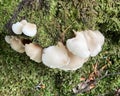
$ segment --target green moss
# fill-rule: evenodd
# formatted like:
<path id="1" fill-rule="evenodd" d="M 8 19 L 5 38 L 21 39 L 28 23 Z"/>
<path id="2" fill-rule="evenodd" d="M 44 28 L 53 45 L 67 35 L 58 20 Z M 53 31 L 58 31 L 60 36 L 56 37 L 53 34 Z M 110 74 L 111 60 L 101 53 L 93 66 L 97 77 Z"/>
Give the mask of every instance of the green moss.
<path id="1" fill-rule="evenodd" d="M 119 12 L 120 9 L 118 0 L 114 1 L 114 0 L 107 1 L 109 0 L 87 0 L 81 1 L 77 0 L 75 1 L 71 1 L 71 2 L 66 0 L 62 1 L 52 0 L 46 0 L 41 2 L 34 1 L 26 6 L 23 7 L 23 8 L 18 15 L 14 22 L 20 21 L 21 19 L 25 19 L 29 22 L 35 23 L 37 25 L 38 29 L 38 36 L 34 37 L 35 41 L 39 42 L 40 45 L 41 43 L 43 47 L 49 46 L 52 44 L 56 44 L 57 42 L 57 41 L 61 40 L 61 35 L 67 28 L 67 30 L 65 33 L 65 35 L 66 39 L 72 37 L 73 35 L 73 34 L 72 30 L 74 29 L 79 31 L 87 29 L 91 29 L 94 30 L 98 29 L 105 33 L 110 32 L 108 33 L 114 32 L 117 34 L 119 34 L 120 26 L 120 19 L 118 18 L 120 13 Z M 47 37 L 55 38 L 54 39 L 55 42 L 51 43 L 48 42 L 52 41 L 50 42 L 54 41 Z M 44 30 L 44 36 L 45 38 L 41 38 Z M 46 37 L 49 40 L 46 40 L 45 42 Z M 45 45 L 42 44 L 46 43 L 45 44 Z"/>
<path id="2" fill-rule="evenodd" d="M 65 31 L 65 40 L 69 38 L 73 37 L 73 29 L 80 31 L 86 29 L 98 29 L 102 31 L 106 38 L 105 44 L 104 44 L 102 52 L 97 56 L 93 58 L 90 58 L 88 62 L 84 64 L 84 66 L 76 71 L 70 72 L 71 71 L 66 72 L 56 69 L 51 69 L 45 66 L 41 63 L 39 64 L 32 61 L 24 54 L 20 54 L 12 50 L 8 44 L 4 40 L 5 35 L 9 34 L 7 30 L 4 26 L 11 17 L 16 9 L 17 6 L 21 0 L 2 0 L 0 3 L 0 26 L 1 24 L 0 31 L 0 87 L 0 96 L 56 96 L 72 96 L 72 88 L 80 82 L 79 78 L 82 76 L 86 76 L 87 77 L 92 70 L 92 65 L 98 62 L 98 66 L 101 67 L 108 63 L 108 66 L 103 73 L 103 75 L 106 70 L 110 73 L 118 72 L 120 68 L 120 49 L 119 44 L 120 16 L 120 5 L 119 0 L 62 0 L 40 0 L 43 3 L 35 2 L 39 0 L 34 0 L 33 0 L 31 4 L 25 5 L 18 15 L 17 18 L 13 19 L 12 23 L 25 19 L 29 22 L 35 23 L 38 27 L 38 31 L 37 35 L 33 38 L 25 37 L 27 36 L 22 35 L 22 37 L 28 38 L 38 43 L 43 47 L 47 47 L 53 45 L 57 43 L 57 41 L 61 40 L 61 33 Z M 114 76 L 107 77 L 102 79 L 94 89 L 87 93 L 82 94 L 77 96 L 96 96 L 96 95 L 111 91 L 111 93 L 115 89 L 120 87 L 120 78 L 119 74 Z M 39 82 L 43 82 L 47 88 L 44 89 L 36 90 L 35 87 Z"/>
<path id="3" fill-rule="evenodd" d="M 11 17 L 11 16 L 13 13 L 14 9 L 17 5 L 19 2 L 19 0 L 14 0 L 16 1 L 10 0 L 8 3 L 8 0 L 0 0 L 0 35 L 2 33 L 6 33 L 7 30 L 3 32 L 2 32 L 4 28 L 4 27 L 7 22 Z M 11 5 L 12 5 L 12 6 L 11 7 Z"/>

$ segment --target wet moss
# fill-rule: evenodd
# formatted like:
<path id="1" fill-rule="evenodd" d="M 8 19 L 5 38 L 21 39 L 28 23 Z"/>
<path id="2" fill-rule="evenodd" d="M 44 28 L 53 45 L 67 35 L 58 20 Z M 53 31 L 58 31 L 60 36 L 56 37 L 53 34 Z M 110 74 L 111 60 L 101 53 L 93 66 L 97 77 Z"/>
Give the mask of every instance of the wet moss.
<path id="1" fill-rule="evenodd" d="M 65 30 L 65 35 L 64 35 L 66 39 L 72 37 L 73 35 L 72 29 L 77 30 L 79 31 L 87 29 L 96 30 L 98 29 L 104 33 L 109 33 L 113 32 L 116 34 L 120 35 L 119 33 L 120 27 L 120 17 L 119 19 L 120 13 L 120 7 L 119 0 L 95 0 L 71 0 L 72 1 L 63 0 L 57 1 L 59 0 L 39 0 L 41 1 L 32 0 L 32 1 L 27 4 L 28 5 L 23 6 L 23 8 L 20 12 L 17 17 L 13 22 L 16 22 L 22 20 L 20 19 L 25 19 L 29 22 L 35 23 L 37 25 L 38 29 L 37 37 L 36 35 L 33 39 L 33 40 L 40 44 L 42 44 L 43 47 L 49 46 L 56 43 L 61 40 L 61 35 Z M 44 33 L 44 37 L 43 35 Z"/>
<path id="2" fill-rule="evenodd" d="M 39 96 L 37 95 L 46 96 L 50 96 L 54 95 L 63 96 L 72 96 L 72 88 L 77 85 L 80 81 L 80 76 L 88 76 L 91 71 L 92 73 L 92 65 L 98 63 L 98 66 L 101 67 L 105 65 L 108 65 L 103 74 L 107 71 L 110 73 L 114 73 L 119 71 L 120 67 L 120 51 L 119 44 L 120 24 L 120 5 L 119 0 L 23 0 L 31 2 L 26 3 L 18 13 L 15 18 L 12 19 L 11 23 L 13 23 L 25 19 L 29 22 L 36 24 L 38 28 L 38 32 L 36 36 L 32 38 L 21 35 L 22 37 L 31 39 L 34 42 L 39 43 L 43 47 L 47 47 L 56 44 L 62 38 L 61 33 L 65 32 L 65 40 L 74 36 L 72 29 L 74 29 L 79 31 L 87 29 L 93 29 L 91 30 L 99 29 L 106 37 L 102 52 L 98 56 L 89 59 L 89 61 L 84 64 L 84 66 L 76 71 L 71 72 L 71 71 L 66 72 L 56 69 L 52 69 L 45 66 L 41 63 L 39 64 L 32 61 L 24 54 L 20 54 L 12 50 L 9 45 L 4 42 L 4 36 L 9 34 L 11 27 L 4 28 L 4 26 L 14 14 L 17 9 L 17 5 L 22 1 L 20 0 L 4 0 L 0 2 L 0 16 L 2 16 L 0 24 L 1 25 L 0 30 L 0 69 L 1 67 L 0 74 L 0 95 L 13 96 Z M 87 93 L 82 94 L 82 96 L 94 96 L 105 93 L 120 87 L 120 75 L 112 76 L 102 79 L 94 89 Z M 35 90 L 34 88 L 39 82 L 43 82 L 46 86 L 46 89 Z"/>

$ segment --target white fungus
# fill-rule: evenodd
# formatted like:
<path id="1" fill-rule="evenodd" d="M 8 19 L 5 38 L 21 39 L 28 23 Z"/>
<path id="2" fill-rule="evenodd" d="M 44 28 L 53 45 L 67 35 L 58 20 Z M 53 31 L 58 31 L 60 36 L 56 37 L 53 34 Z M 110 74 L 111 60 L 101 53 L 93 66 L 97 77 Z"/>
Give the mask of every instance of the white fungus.
<path id="1" fill-rule="evenodd" d="M 29 23 L 28 23 L 24 25 L 22 29 L 22 31 L 26 36 L 30 36 L 31 37 L 35 36 L 37 32 L 37 28 L 35 24 Z"/>
<path id="2" fill-rule="evenodd" d="M 25 20 L 21 20 L 20 22 L 16 22 L 16 23 L 12 25 L 12 29 L 15 34 L 22 34 L 22 33 L 26 35 L 26 36 L 30 36 L 31 37 L 35 36 L 37 32 L 37 28 L 35 24 L 30 23 Z"/>
<path id="3" fill-rule="evenodd" d="M 90 53 L 92 57 L 97 55 L 102 49 L 102 45 L 104 44 L 104 36 L 102 35 L 103 34 L 98 31 L 85 30 L 87 31 L 83 31 L 83 33 L 85 37 L 87 42 L 88 48 L 90 51 Z"/>
<path id="4" fill-rule="evenodd" d="M 20 22 L 16 22 L 16 23 L 12 25 L 12 29 L 15 34 L 22 34 L 23 23 L 22 25 Z"/>
<path id="5" fill-rule="evenodd" d="M 16 22 L 16 23 L 12 25 L 12 31 L 16 34 L 22 34 L 22 29 L 25 24 L 27 24 L 27 21 L 25 20 L 21 20 L 20 22 Z"/>
<path id="6" fill-rule="evenodd" d="M 68 52 L 70 59 L 70 63 L 67 65 L 60 68 L 61 69 L 66 71 L 69 70 L 76 70 L 83 66 L 83 64 L 89 59 L 87 58 L 81 58 L 72 54 L 71 52 Z"/>
<path id="7" fill-rule="evenodd" d="M 5 36 L 5 40 L 9 45 L 10 43 L 11 36 Z"/>
<path id="8" fill-rule="evenodd" d="M 14 36 L 7 36 L 6 35 L 5 40 L 9 45 L 10 43 L 11 48 L 20 53 L 26 52 L 27 56 L 29 56 L 31 60 L 32 60 L 39 63 L 42 61 L 45 65 L 51 68 L 58 68 L 66 71 L 69 70 L 76 70 L 81 67 L 82 67 L 85 62 L 87 61 L 90 56 L 96 56 L 102 49 L 102 47 L 104 43 L 104 39 L 105 39 L 101 32 L 98 31 L 86 30 L 85 31 L 77 32 L 74 31 L 75 35 L 76 36 L 72 38 L 67 40 L 66 43 L 66 47 L 64 46 L 62 42 L 57 42 L 59 43 L 55 46 L 50 46 L 47 48 L 42 49 L 42 47 L 37 44 L 31 43 L 23 45 L 22 40 Z M 12 29 L 15 34 L 22 34 L 22 33 L 26 35 L 31 37 L 35 36 L 37 32 L 37 28 L 35 24 L 29 23 L 25 20 L 20 21 L 22 22 L 16 22 L 16 23 L 12 25 Z"/>
<path id="9" fill-rule="evenodd" d="M 25 51 L 28 57 L 29 55 L 30 59 L 36 62 L 40 63 L 42 60 L 42 47 L 37 44 L 31 43 L 29 44 L 25 44 Z"/>
<path id="10" fill-rule="evenodd" d="M 88 58 L 90 55 L 90 50 L 89 52 L 88 47 L 86 41 L 86 40 L 82 32 L 74 32 L 76 36 L 77 37 L 72 38 L 67 40 L 66 45 L 69 51 L 75 55 L 80 57 L 83 58 Z"/>
<path id="11" fill-rule="evenodd" d="M 25 20 L 21 20 L 20 24 L 21 23 L 23 25 L 27 24 L 27 21 Z"/>
<path id="12" fill-rule="evenodd" d="M 24 46 L 21 40 L 21 39 L 18 38 L 14 36 L 7 36 L 6 35 L 5 40 L 9 45 L 10 43 L 11 48 L 16 51 L 20 53 L 23 53 L 25 51 Z"/>
<path id="13" fill-rule="evenodd" d="M 42 58 L 43 63 L 47 66 L 51 68 L 59 68 L 63 66 L 68 65 L 70 61 L 70 59 L 68 55 L 67 50 L 64 45 L 60 42 L 57 42 L 59 43 L 55 46 L 51 46 L 47 48 L 46 47 L 43 51 Z"/>

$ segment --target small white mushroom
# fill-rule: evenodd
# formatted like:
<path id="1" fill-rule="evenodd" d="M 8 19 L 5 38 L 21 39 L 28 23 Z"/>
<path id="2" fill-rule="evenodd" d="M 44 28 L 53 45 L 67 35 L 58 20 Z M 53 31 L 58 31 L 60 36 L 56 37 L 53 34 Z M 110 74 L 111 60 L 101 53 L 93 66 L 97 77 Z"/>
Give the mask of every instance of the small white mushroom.
<path id="1" fill-rule="evenodd" d="M 22 31 L 26 36 L 30 36 L 31 37 L 35 36 L 37 32 L 37 28 L 35 24 L 29 23 L 28 23 L 24 25 L 22 29 Z"/>
<path id="2" fill-rule="evenodd" d="M 14 36 L 7 36 L 6 35 L 5 40 L 9 45 L 10 43 L 11 48 L 16 51 L 20 53 L 22 53 L 26 50 L 24 50 L 24 46 L 21 40 L 21 39 L 18 38 Z"/>
<path id="3" fill-rule="evenodd" d="M 74 32 L 76 36 L 77 37 L 72 38 L 67 40 L 66 45 L 69 51 L 75 55 L 80 57 L 83 58 L 88 58 L 90 55 L 90 51 L 88 49 L 87 43 L 83 33 L 81 32 Z"/>
<path id="4" fill-rule="evenodd" d="M 51 68 L 59 68 L 63 66 L 68 65 L 70 61 L 70 59 L 68 55 L 67 50 L 64 45 L 60 42 L 57 42 L 59 43 L 55 46 L 51 46 L 47 48 L 46 47 L 43 51 L 42 58 L 43 63 L 47 66 Z"/>
<path id="5" fill-rule="evenodd" d="M 22 29 L 25 24 L 27 24 L 27 21 L 25 20 L 21 20 L 20 22 L 16 22 L 16 23 L 12 25 L 12 29 L 15 34 L 22 34 Z"/>
<path id="6" fill-rule="evenodd" d="M 19 22 L 16 23 L 12 25 L 12 29 L 15 34 L 22 34 L 22 32 L 23 24 L 22 24 Z"/>
<path id="7" fill-rule="evenodd" d="M 21 23 L 23 25 L 27 24 L 27 21 L 25 20 L 21 20 L 20 24 Z"/>
<path id="8" fill-rule="evenodd" d="M 27 55 L 28 56 L 29 56 L 31 60 L 32 60 L 39 63 L 42 61 L 42 47 L 41 47 L 37 44 L 29 43 L 31 44 L 25 44 L 25 51 Z"/>
<path id="9" fill-rule="evenodd" d="M 20 53 L 23 53 L 25 51 L 24 46 L 22 42 L 19 38 L 16 37 L 15 39 L 14 36 L 11 40 L 11 44 L 10 42 L 11 48 Z"/>
<path id="10" fill-rule="evenodd" d="M 11 36 L 5 36 L 5 40 L 9 45 L 10 43 Z"/>
<path id="11" fill-rule="evenodd" d="M 83 33 L 85 37 L 87 42 L 88 48 L 90 51 L 90 53 L 92 57 L 97 55 L 102 49 L 102 45 L 104 44 L 104 36 L 102 35 L 103 34 L 98 31 L 85 30 L 87 31 L 83 31 Z"/>
<path id="12" fill-rule="evenodd" d="M 67 65 L 60 68 L 61 69 L 66 71 L 69 70 L 76 70 L 83 66 L 83 64 L 89 59 L 87 58 L 81 58 L 75 55 L 74 55 L 70 52 L 68 52 L 70 59 L 70 63 Z"/>

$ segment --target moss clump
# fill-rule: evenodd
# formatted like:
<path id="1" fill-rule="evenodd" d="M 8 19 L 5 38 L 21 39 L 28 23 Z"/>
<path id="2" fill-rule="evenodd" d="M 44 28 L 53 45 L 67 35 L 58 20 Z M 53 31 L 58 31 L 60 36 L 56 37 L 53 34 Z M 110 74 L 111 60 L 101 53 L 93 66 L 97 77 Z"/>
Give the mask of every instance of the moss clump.
<path id="1" fill-rule="evenodd" d="M 66 72 L 56 69 L 51 69 L 47 67 L 43 64 L 39 64 L 32 61 L 24 54 L 20 54 L 12 50 L 8 44 L 4 40 L 5 34 L 10 34 L 5 31 L 12 27 L 3 28 L 4 26 L 14 13 L 17 6 L 22 0 L 0 0 L 0 26 L 1 24 L 0 31 L 0 69 L 1 67 L 0 74 L 0 96 L 57 96 L 73 96 L 72 92 L 72 88 L 76 86 L 80 81 L 80 77 L 83 76 L 87 77 L 93 70 L 91 65 L 98 63 L 98 67 L 100 68 L 105 65 L 109 66 L 104 70 L 103 75 L 106 71 L 109 73 L 117 73 L 120 69 L 120 47 L 117 43 L 119 39 L 119 27 L 120 14 L 119 9 L 120 11 L 120 5 L 119 0 L 55 0 L 23 0 L 26 1 L 33 1 L 24 4 L 23 8 L 17 16 L 17 18 L 13 18 L 12 23 L 19 21 L 22 19 L 27 19 L 27 21 L 37 24 L 38 30 L 36 37 L 30 38 L 33 42 L 37 42 L 44 47 L 55 44 L 59 40 L 61 32 L 66 32 L 65 37 L 68 38 L 72 37 L 73 35 L 72 29 L 78 30 L 91 29 L 99 29 L 105 34 L 106 40 L 102 51 L 99 55 L 95 57 L 90 59 L 84 66 L 76 71 L 72 72 Z M 99 81 L 95 88 L 90 91 L 86 93 L 80 94 L 77 96 L 95 96 L 103 94 L 110 92 L 107 96 L 111 96 L 111 92 L 115 93 L 114 90 L 120 88 L 120 75 L 113 75 L 115 76 L 110 76 L 103 79 Z M 35 87 L 40 81 L 47 87 L 44 89 L 36 90 Z M 115 21 L 117 22 L 111 22 L 111 18 L 116 18 Z M 53 1 L 56 4 L 52 4 Z M 53 18 L 49 18 L 50 15 Z M 24 38 L 29 38 L 28 36 Z M 51 6 L 53 6 L 51 10 Z"/>
<path id="2" fill-rule="evenodd" d="M 43 44 L 40 46 L 46 47 L 57 43 L 61 38 L 61 34 L 65 31 L 66 34 L 65 35 L 66 39 L 74 35 L 72 31 L 73 29 L 81 31 L 80 30 L 90 29 L 94 30 L 98 29 L 106 33 L 109 32 L 114 32 L 115 34 L 119 34 L 120 26 L 120 5 L 119 0 L 74 0 L 69 1 L 67 0 L 43 0 L 45 1 L 39 0 L 41 1 L 32 0 L 28 5 L 23 7 L 16 19 L 13 21 L 15 22 L 22 19 L 26 19 L 30 22 L 37 24 L 38 30 L 38 36 L 34 37 L 33 40 L 39 42 L 37 43 Z"/>

